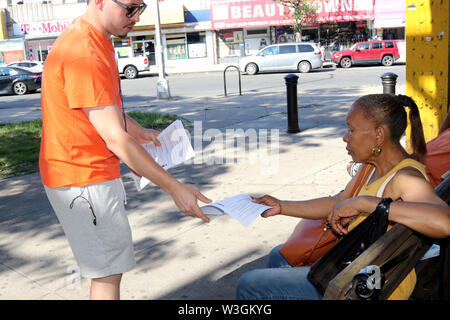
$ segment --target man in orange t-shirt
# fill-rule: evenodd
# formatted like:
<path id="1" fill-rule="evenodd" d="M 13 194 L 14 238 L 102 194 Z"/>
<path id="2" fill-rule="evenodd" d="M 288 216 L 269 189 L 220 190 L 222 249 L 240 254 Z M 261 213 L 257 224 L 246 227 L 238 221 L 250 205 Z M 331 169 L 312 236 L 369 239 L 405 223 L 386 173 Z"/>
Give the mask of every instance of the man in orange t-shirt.
<path id="1" fill-rule="evenodd" d="M 47 195 L 68 239 L 82 276 L 91 280 L 91 299 L 120 299 L 120 282 L 123 273 L 132 269 L 135 265 L 131 231 L 124 207 L 125 196 L 120 174 L 120 159 L 134 171 L 150 180 L 170 194 L 178 208 L 185 214 L 209 221 L 199 207 L 197 201 L 211 202 L 197 190 L 179 182 L 158 165 L 139 144 L 151 141 L 160 146 L 156 131 L 145 129 L 123 113 L 119 77 L 110 36 L 123 37 L 132 30 L 146 6 L 141 0 L 90 0 L 85 14 L 76 20 L 59 36 L 46 60 L 44 67 L 41 98 L 43 117 L 43 128 L 40 158 L 40 173 Z"/>

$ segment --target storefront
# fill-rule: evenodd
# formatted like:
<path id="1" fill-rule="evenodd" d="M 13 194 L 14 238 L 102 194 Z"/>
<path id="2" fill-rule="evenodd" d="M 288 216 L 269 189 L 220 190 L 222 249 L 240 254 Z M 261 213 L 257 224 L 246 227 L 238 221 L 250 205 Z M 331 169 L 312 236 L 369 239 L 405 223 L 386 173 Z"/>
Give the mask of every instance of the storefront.
<path id="1" fill-rule="evenodd" d="M 207 58 L 206 32 L 202 31 L 203 32 L 190 32 L 178 34 L 167 34 L 165 38 L 166 38 L 167 58 L 169 60 L 192 59 L 203 58 Z"/>
<path id="2" fill-rule="evenodd" d="M 123 38 L 117 38 L 113 37 L 112 40 L 114 47 L 120 56 L 121 57 L 148 56 L 147 57 L 149 60 L 150 65 L 155 65 L 155 43 L 153 35 L 142 35 L 138 36 L 134 36 Z"/>
<path id="3" fill-rule="evenodd" d="M 406 62 L 406 44 L 405 37 L 406 15 L 406 1 L 404 0 L 393 1 L 387 0 L 375 0 L 374 17 L 374 27 L 376 31 L 376 35 L 378 39 L 387 40 L 396 40 L 399 49 L 400 57 L 399 61 Z"/>
<path id="4" fill-rule="evenodd" d="M 209 62 L 213 61 L 212 41 L 209 41 L 211 36 L 209 19 L 209 10 L 184 11 L 183 5 L 167 1 L 159 3 L 160 12 L 161 32 L 163 51 L 167 65 L 176 64 L 188 59 Z M 129 45 L 133 47 L 135 55 L 146 54 L 149 58 L 151 64 L 155 64 L 155 40 L 154 19 L 155 15 L 152 8 L 148 8 L 142 15 L 133 32 L 129 33 Z M 115 47 L 123 45 L 115 42 Z"/>
<path id="5" fill-rule="evenodd" d="M 64 31 L 71 22 L 71 20 L 65 21 L 54 21 L 36 22 L 16 24 L 17 23 L 12 24 L 12 34 L 13 38 L 5 41 L 16 47 L 14 51 L 13 49 L 14 57 L 11 56 L 11 50 L 6 56 L 4 53 L 5 59 L 5 63 L 10 63 L 12 58 L 15 61 L 26 60 L 32 60 L 45 61 L 45 60 L 55 41 L 59 34 Z"/>
<path id="6" fill-rule="evenodd" d="M 295 36 L 291 26 L 295 23 L 290 16 L 287 8 L 271 0 L 238 1 L 234 0 L 210 0 L 211 12 L 211 28 L 217 32 L 218 40 L 218 53 L 219 61 L 229 60 L 242 56 L 256 53 L 262 46 L 282 42 L 295 42 Z M 324 42 L 325 45 L 342 48 L 350 47 L 354 42 L 363 41 L 372 37 L 372 31 L 374 15 L 373 0 L 318 0 L 316 21 L 302 29 L 302 41 Z"/>
<path id="7" fill-rule="evenodd" d="M 374 19 L 374 28 L 376 29 L 377 37 L 381 38 L 384 40 L 405 40 L 406 13 L 405 8 L 406 5 L 405 0 L 392 1 L 388 0 L 375 0 Z"/>
<path id="8" fill-rule="evenodd" d="M 8 40 L 0 41 L 0 66 L 5 65 L 12 62 L 24 60 L 25 50 L 24 43 L 22 39 L 15 40 Z"/>

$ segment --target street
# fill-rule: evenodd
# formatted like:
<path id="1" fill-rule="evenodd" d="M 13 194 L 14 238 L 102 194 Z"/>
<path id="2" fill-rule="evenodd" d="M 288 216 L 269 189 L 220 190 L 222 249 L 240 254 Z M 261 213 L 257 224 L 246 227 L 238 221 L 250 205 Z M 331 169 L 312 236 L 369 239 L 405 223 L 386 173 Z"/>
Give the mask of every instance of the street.
<path id="1" fill-rule="evenodd" d="M 295 73 L 299 76 L 298 83 L 298 92 L 299 96 L 304 92 L 314 90 L 328 88 L 326 89 L 366 86 L 380 86 L 380 93 L 382 89 L 380 76 L 387 72 L 392 72 L 398 75 L 397 84 L 404 85 L 406 66 L 401 63 L 390 67 L 372 66 L 353 67 L 349 69 L 335 68 L 326 68 L 314 70 L 307 74 Z M 169 74 L 167 77 L 171 94 L 172 100 L 177 101 L 188 98 L 219 97 L 224 95 L 224 83 L 223 72 L 202 72 L 179 74 Z M 40 104 L 40 92 L 21 96 L 11 95 L 0 95 L 0 123 L 14 122 L 35 119 L 41 117 Z M 156 84 L 159 77 L 154 73 L 147 73 L 134 80 L 122 79 L 122 85 L 126 109 L 131 108 L 149 106 L 158 101 L 156 97 Z M 286 90 L 284 78 L 288 73 L 279 72 L 253 75 L 241 75 L 242 94 L 262 92 L 281 92 Z M 230 68 L 226 73 L 226 83 L 228 95 L 238 95 L 238 75 L 236 69 Z"/>

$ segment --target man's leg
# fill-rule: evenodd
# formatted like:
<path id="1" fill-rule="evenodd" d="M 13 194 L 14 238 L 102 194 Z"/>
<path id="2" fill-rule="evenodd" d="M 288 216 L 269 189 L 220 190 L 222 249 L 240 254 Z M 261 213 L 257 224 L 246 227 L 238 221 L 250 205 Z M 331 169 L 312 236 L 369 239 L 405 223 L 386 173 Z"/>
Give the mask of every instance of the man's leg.
<path id="1" fill-rule="evenodd" d="M 118 274 L 110 276 L 107 277 L 94 279 L 90 279 L 90 300 L 120 300 L 120 285 L 122 274 Z"/>
<path id="2" fill-rule="evenodd" d="M 133 246 L 131 231 L 124 207 L 125 195 L 120 181 L 118 179 L 81 187 L 45 188 L 47 195 L 68 239 L 83 278 L 87 278 L 91 289 L 91 299 L 118 299 L 120 295 L 120 285 L 122 274 L 132 269 L 135 265 Z"/>

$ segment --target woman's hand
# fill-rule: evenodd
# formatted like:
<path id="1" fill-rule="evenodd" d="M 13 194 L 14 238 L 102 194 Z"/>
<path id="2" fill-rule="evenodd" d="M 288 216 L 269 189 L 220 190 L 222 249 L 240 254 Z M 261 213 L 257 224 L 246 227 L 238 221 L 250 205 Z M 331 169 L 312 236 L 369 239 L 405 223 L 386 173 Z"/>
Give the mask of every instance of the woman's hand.
<path id="1" fill-rule="evenodd" d="M 273 207 L 272 208 L 265 211 L 261 216 L 265 218 L 276 215 L 281 213 L 281 201 L 278 199 L 269 195 L 264 195 L 263 197 L 257 198 L 253 198 L 253 202 L 265 205 Z"/>
<path id="2" fill-rule="evenodd" d="M 347 228 L 349 223 L 355 219 L 360 213 L 356 206 L 358 199 L 356 198 L 351 198 L 346 200 L 336 203 L 333 208 L 328 218 L 328 221 L 331 225 L 333 231 L 340 235 L 347 234 L 348 232 Z"/>

